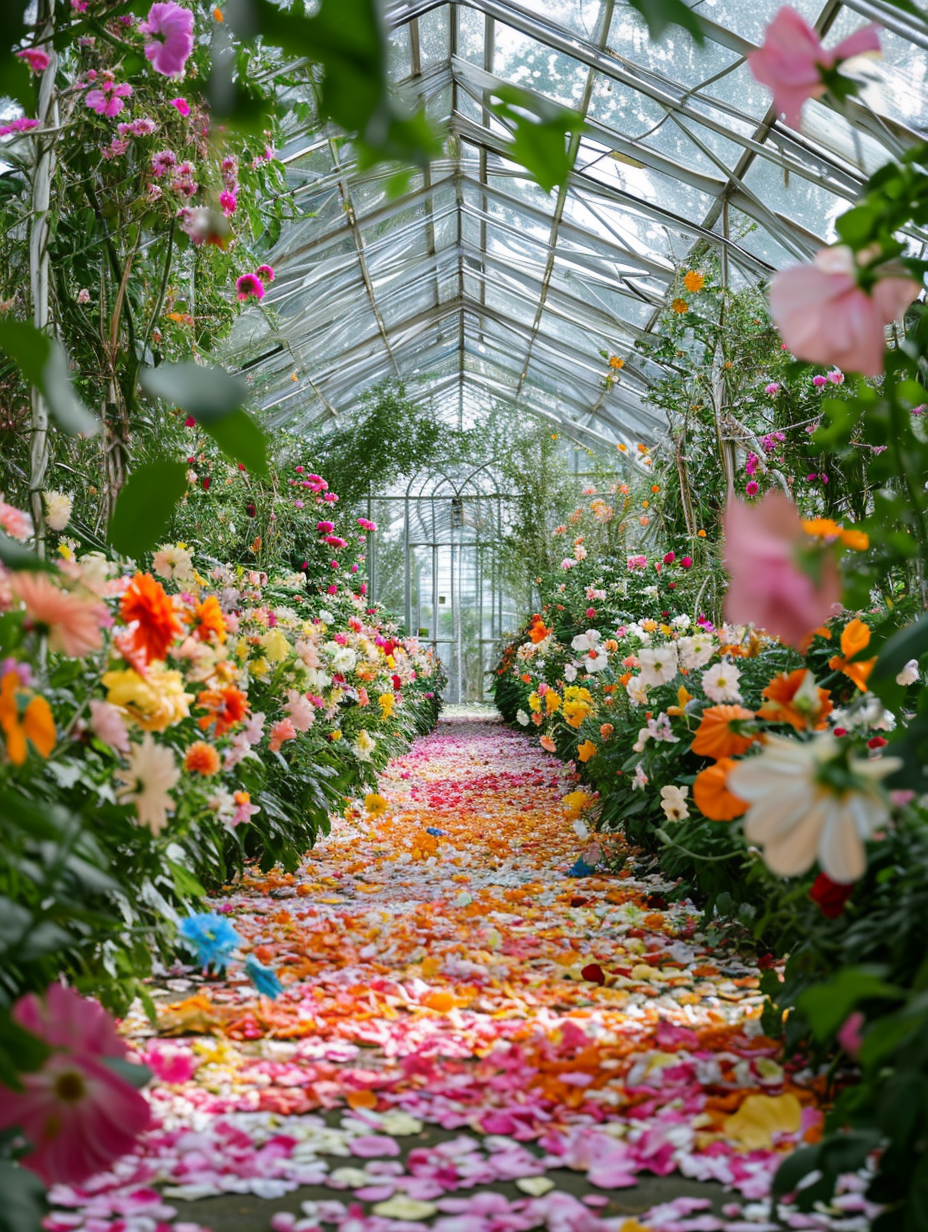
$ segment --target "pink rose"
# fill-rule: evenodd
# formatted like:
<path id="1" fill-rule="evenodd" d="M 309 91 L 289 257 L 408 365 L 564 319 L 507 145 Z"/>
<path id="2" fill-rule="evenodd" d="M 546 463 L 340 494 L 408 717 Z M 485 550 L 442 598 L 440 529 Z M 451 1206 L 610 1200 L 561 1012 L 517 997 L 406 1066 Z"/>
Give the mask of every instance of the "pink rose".
<path id="1" fill-rule="evenodd" d="M 767 28 L 763 46 L 748 55 L 748 63 L 756 80 L 771 89 L 777 111 L 785 115 L 787 123 L 795 128 L 799 128 L 802 106 L 807 99 L 821 97 L 828 88 L 823 75 L 853 56 L 881 51 L 877 27 L 871 24 L 856 32 L 830 50 L 824 48 L 816 33 L 799 13 L 788 6 L 783 6 Z"/>
<path id="2" fill-rule="evenodd" d="M 169 77 L 178 76 L 183 70 L 186 62 L 193 50 L 194 42 L 193 32 L 194 20 L 193 13 L 168 0 L 168 3 L 156 3 L 152 5 L 147 20 L 139 25 L 140 31 L 149 36 L 145 46 L 145 56 L 159 74 Z"/>
<path id="3" fill-rule="evenodd" d="M 919 293 L 920 286 L 905 273 L 889 274 L 878 280 L 868 293 L 857 284 L 855 256 L 848 247 L 841 245 L 819 250 L 812 264 L 792 267 L 777 273 L 772 280 L 769 299 L 772 317 L 790 350 L 800 359 L 855 371 L 870 376 L 881 375 L 884 369 L 885 326 L 900 317 Z"/>
<path id="4" fill-rule="evenodd" d="M 830 617 L 841 593 L 837 565 L 830 555 L 823 556 L 818 583 L 796 564 L 796 549 L 807 541 L 797 509 L 785 495 L 777 491 L 769 491 L 753 506 L 735 502 L 729 505 L 724 518 L 724 559 L 731 581 L 725 600 L 725 618 L 734 623 L 752 623 L 788 644 L 799 646 L 809 633 Z"/>

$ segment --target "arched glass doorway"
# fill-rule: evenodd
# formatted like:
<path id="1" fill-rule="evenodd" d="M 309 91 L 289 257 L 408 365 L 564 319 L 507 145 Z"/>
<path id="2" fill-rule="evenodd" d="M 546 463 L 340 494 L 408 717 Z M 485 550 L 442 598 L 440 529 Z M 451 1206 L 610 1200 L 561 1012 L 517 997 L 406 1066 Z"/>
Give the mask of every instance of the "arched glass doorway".
<path id="1" fill-rule="evenodd" d="M 370 517 L 379 525 L 378 533 L 369 537 L 368 578 L 371 597 L 402 614 L 405 626 L 438 652 L 450 678 L 445 697 L 450 704 L 484 701 L 487 676 L 505 634 L 512 632 L 531 598 L 527 584 L 521 595 L 506 573 L 498 550 L 512 521 L 512 496 L 501 492 L 492 464 L 415 475 L 402 491 L 370 497 Z"/>

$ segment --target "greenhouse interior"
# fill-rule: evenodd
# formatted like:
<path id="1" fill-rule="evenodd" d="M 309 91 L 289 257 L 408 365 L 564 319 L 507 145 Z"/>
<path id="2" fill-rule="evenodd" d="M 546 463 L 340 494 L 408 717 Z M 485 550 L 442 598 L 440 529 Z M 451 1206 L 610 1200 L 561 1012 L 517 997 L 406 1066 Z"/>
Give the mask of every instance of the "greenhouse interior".
<path id="1" fill-rule="evenodd" d="M 928 1232 L 928 1 L 897 0 L 4 0 L 0 67 L 0 1232 Z"/>

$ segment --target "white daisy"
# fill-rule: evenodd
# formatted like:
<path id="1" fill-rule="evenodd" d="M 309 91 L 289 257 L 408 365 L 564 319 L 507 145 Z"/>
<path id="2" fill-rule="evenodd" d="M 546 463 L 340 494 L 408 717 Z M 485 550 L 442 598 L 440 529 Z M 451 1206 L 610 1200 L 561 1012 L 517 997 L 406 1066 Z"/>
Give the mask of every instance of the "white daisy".
<path id="1" fill-rule="evenodd" d="M 737 764 L 727 777 L 728 789 L 751 805 L 743 821 L 747 841 L 763 846 L 764 860 L 773 873 L 792 877 L 808 870 L 817 858 L 823 871 L 835 882 L 848 883 L 860 878 L 867 866 L 863 841 L 888 821 L 890 809 L 877 783 L 902 765 L 900 758 L 891 757 L 869 760 L 848 758 L 846 744 L 827 733 L 819 735 L 809 742 L 768 734 L 762 752 Z"/>
<path id="2" fill-rule="evenodd" d="M 738 686 L 740 680 L 741 672 L 734 664 L 727 660 L 723 661 L 704 672 L 701 678 L 702 688 L 708 698 L 717 703 L 726 703 L 737 702 L 741 700 L 741 696 Z"/>

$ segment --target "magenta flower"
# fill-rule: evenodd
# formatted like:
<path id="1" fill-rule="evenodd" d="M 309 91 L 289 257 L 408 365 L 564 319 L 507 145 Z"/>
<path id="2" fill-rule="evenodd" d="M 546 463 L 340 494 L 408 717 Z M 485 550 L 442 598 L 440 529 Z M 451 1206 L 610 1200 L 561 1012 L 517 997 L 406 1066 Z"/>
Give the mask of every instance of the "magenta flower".
<path id="1" fill-rule="evenodd" d="M 236 288 L 238 299 L 243 302 L 252 297 L 258 300 L 264 298 L 265 290 L 262 280 L 254 274 L 245 274 L 236 279 Z"/>
<path id="2" fill-rule="evenodd" d="M 194 14 L 169 0 L 167 3 L 156 3 L 152 5 L 146 21 L 140 24 L 139 29 L 145 34 L 150 36 L 145 46 L 145 55 L 157 72 L 167 77 L 173 77 L 181 74 L 194 46 Z"/>
<path id="3" fill-rule="evenodd" d="M 759 491 L 759 484 L 754 480 L 750 480 L 746 485 L 745 491 L 748 497 L 755 497 Z"/>
<path id="4" fill-rule="evenodd" d="M 182 97 L 178 97 L 170 100 L 169 105 L 175 108 L 182 117 L 189 117 L 191 109 L 189 103 Z"/>
<path id="5" fill-rule="evenodd" d="M 219 203 L 224 215 L 228 217 L 235 213 L 237 209 L 237 199 L 234 193 L 223 191 L 219 197 Z"/>
<path id="6" fill-rule="evenodd" d="M 829 554 L 822 556 L 818 579 L 814 580 L 797 564 L 798 551 L 808 543 L 797 508 L 779 491 L 768 491 L 756 505 L 731 502 L 724 517 L 724 548 L 725 564 L 731 579 L 725 602 L 725 618 L 736 623 L 752 623 L 797 648 L 809 634 L 832 615 L 842 593 L 835 559 Z"/>
<path id="7" fill-rule="evenodd" d="M 133 95 L 133 88 L 127 83 L 116 84 L 110 81 L 104 81 L 100 86 L 88 92 L 85 98 L 86 106 L 98 114 L 111 118 L 120 113 L 124 107 L 124 99 Z"/>
<path id="8" fill-rule="evenodd" d="M 275 273 L 272 267 L 264 263 L 263 265 L 259 266 L 256 272 L 259 276 L 267 282 L 272 282 L 275 278 Z"/>
<path id="9" fill-rule="evenodd" d="M 884 371 L 885 326 L 901 316 L 920 291 L 919 285 L 904 272 L 888 272 L 866 292 L 858 285 L 856 260 L 850 248 L 840 245 L 819 250 L 812 264 L 791 267 L 778 272 L 772 280 L 769 299 L 772 317 L 790 350 L 800 359 L 876 376 Z"/>
<path id="10" fill-rule="evenodd" d="M 50 57 L 45 50 L 37 48 L 30 48 L 17 52 L 16 55 L 25 61 L 32 72 L 37 73 L 44 72 L 48 67 L 50 63 Z"/>
<path id="11" fill-rule="evenodd" d="M 827 90 L 825 75 L 850 57 L 880 51 L 877 26 L 871 24 L 864 27 L 829 50 L 825 49 L 815 32 L 797 11 L 784 5 L 767 28 L 764 44 L 746 57 L 756 80 L 771 89 L 777 112 L 785 115 L 787 123 L 796 129 L 800 126 L 802 106 L 807 99 L 821 97 Z"/>
<path id="12" fill-rule="evenodd" d="M 13 1018 L 54 1050 L 39 1070 L 20 1075 L 23 1089 L 15 1092 L 0 1086 L 0 1129 L 19 1128 L 33 1147 L 21 1160 L 48 1185 L 58 1183 L 79 1184 L 131 1150 L 135 1138 L 149 1126 L 150 1110 L 145 1097 L 104 1063 L 107 1057 L 124 1058 L 126 1050 L 115 1031 L 113 1022 L 97 1002 L 83 998 L 75 990 L 53 983 L 42 1001 L 33 993 L 22 997 L 13 1008 Z"/>

